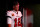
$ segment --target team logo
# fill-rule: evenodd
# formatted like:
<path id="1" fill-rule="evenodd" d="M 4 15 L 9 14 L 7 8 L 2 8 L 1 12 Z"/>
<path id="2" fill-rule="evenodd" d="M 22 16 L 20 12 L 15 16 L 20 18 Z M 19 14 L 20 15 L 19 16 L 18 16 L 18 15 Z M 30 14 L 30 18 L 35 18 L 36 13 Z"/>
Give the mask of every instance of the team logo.
<path id="1" fill-rule="evenodd" d="M 14 14 L 11 15 L 14 16 Z"/>

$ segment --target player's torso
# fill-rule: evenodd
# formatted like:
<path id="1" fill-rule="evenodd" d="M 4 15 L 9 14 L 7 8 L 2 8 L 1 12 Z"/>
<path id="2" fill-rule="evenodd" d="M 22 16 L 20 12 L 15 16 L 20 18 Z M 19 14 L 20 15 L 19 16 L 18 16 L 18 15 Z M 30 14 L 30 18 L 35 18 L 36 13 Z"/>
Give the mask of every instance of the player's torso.
<path id="1" fill-rule="evenodd" d="M 14 27 L 12 26 L 16 23 L 15 22 L 14 20 L 18 18 L 20 18 L 20 14 L 19 10 L 17 15 L 17 11 L 10 11 L 11 13 L 12 25 L 11 23 L 12 27 Z"/>
<path id="2" fill-rule="evenodd" d="M 18 20 L 20 20 L 22 15 L 20 11 L 19 10 L 17 15 L 17 11 L 11 10 L 13 11 L 8 11 L 7 14 L 8 12 L 8 16 L 10 16 L 12 21 L 11 20 L 12 24 L 11 22 L 12 27 L 13 27 L 13 26 L 16 22 L 18 17 Z"/>
<path id="3" fill-rule="evenodd" d="M 11 12 L 11 18 L 20 18 L 20 13 L 19 10 L 17 15 L 17 11 L 13 11 L 15 10 L 9 12 Z"/>

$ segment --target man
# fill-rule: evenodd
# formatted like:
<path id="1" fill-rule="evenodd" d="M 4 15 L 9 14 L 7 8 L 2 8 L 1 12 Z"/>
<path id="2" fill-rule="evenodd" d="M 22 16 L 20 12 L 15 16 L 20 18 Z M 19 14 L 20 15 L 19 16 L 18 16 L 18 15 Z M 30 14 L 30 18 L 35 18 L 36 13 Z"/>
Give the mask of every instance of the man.
<path id="1" fill-rule="evenodd" d="M 17 1 L 13 3 L 13 10 L 9 11 L 7 11 L 7 17 L 8 15 L 7 20 L 8 27 L 23 27 L 18 25 L 21 25 L 21 19 L 22 15 L 20 10 L 19 12 L 19 3 Z M 16 26 L 16 24 L 17 24 L 17 25 Z"/>

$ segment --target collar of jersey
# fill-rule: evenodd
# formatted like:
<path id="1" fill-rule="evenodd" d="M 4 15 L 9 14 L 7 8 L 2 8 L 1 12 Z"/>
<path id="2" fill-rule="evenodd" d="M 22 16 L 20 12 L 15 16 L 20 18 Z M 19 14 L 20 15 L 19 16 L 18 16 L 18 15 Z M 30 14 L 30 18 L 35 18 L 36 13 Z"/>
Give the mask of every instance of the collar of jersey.
<path id="1" fill-rule="evenodd" d="M 16 11 L 14 9 L 13 11 L 16 13 Z"/>

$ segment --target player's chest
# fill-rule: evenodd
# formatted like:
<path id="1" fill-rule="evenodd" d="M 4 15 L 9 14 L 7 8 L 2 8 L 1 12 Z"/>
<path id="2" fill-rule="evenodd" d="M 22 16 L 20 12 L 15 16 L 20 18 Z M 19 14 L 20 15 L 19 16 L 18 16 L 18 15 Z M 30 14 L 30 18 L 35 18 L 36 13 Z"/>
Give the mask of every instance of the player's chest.
<path id="1" fill-rule="evenodd" d="M 19 12 L 18 12 L 12 12 L 11 15 L 16 17 L 21 15 L 20 14 Z"/>

